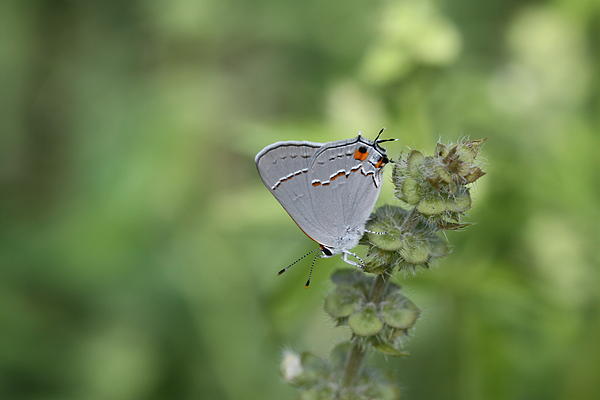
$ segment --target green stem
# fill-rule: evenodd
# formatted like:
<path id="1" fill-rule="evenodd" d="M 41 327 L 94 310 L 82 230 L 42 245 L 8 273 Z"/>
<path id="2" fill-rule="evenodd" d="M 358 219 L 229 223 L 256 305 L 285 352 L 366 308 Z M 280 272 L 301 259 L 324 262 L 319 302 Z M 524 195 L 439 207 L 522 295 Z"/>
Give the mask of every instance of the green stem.
<path id="1" fill-rule="evenodd" d="M 363 360 L 365 355 L 365 351 L 358 343 L 354 343 L 349 353 L 346 364 L 344 373 L 343 382 L 343 387 L 347 388 L 353 386 L 357 375 L 360 369 Z"/>
<path id="2" fill-rule="evenodd" d="M 372 286 L 369 297 L 371 302 L 378 303 L 381 299 L 385 292 L 388 280 L 388 276 L 386 273 L 378 274 Z"/>

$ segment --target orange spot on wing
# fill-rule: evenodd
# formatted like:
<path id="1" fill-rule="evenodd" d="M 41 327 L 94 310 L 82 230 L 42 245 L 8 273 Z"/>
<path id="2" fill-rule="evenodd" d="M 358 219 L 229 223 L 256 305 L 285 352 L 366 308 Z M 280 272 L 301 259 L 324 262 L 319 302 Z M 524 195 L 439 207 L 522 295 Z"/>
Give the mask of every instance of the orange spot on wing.
<path id="1" fill-rule="evenodd" d="M 380 168 L 383 164 L 383 159 L 381 159 L 375 164 L 375 168 Z"/>
<path id="2" fill-rule="evenodd" d="M 368 156 L 368 151 L 362 153 L 357 149 L 354 153 L 353 158 L 354 156 L 354 159 L 362 161 L 366 160 Z"/>
<path id="3" fill-rule="evenodd" d="M 341 171 L 337 173 L 337 174 L 330 178 L 330 181 L 332 181 L 340 177 L 345 176 L 345 172 Z"/>
<path id="4" fill-rule="evenodd" d="M 312 186 L 317 186 L 321 185 L 321 182 L 314 182 L 313 181 Z"/>

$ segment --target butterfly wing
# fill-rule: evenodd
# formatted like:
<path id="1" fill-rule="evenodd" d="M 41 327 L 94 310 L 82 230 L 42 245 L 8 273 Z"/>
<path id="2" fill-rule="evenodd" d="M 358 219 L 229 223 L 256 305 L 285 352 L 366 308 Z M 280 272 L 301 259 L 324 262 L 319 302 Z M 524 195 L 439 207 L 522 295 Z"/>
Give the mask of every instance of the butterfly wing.
<path id="1" fill-rule="evenodd" d="M 311 181 L 311 196 L 320 208 L 319 213 L 320 221 L 327 229 L 327 236 L 334 238 L 339 238 L 347 234 L 348 230 L 362 233 L 365 224 L 375 204 L 381 189 L 381 176 L 383 164 L 376 162 L 385 155 L 381 150 L 374 147 L 373 143 L 360 137 L 328 143 L 318 150 L 313 157 L 313 163 L 309 168 L 309 177 Z M 362 154 L 359 149 L 367 151 Z"/>
<path id="2" fill-rule="evenodd" d="M 324 226 L 320 223 L 315 211 L 316 205 L 311 197 L 310 189 L 309 170 L 314 154 L 322 147 L 321 143 L 302 141 L 285 141 L 275 143 L 266 147 L 257 154 L 255 161 L 262 180 L 265 185 L 303 232 L 312 239 L 321 244 L 324 237 Z"/>
<path id="3" fill-rule="evenodd" d="M 381 175 L 383 164 L 377 161 L 385 156 L 385 151 L 372 142 L 359 137 L 324 144 L 304 141 L 294 141 L 280 142 L 270 145 L 258 153 L 255 160 L 263 182 L 304 233 L 320 244 L 339 250 L 347 249 L 343 239 L 353 235 L 356 240 L 361 236 L 366 222 L 378 197 L 381 187 Z"/>

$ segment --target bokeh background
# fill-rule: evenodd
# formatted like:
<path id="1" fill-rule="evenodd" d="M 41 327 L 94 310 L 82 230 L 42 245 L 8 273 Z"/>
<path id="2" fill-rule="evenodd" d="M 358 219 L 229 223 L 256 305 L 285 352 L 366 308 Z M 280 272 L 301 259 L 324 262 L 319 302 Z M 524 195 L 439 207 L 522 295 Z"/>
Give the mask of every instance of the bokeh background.
<path id="1" fill-rule="evenodd" d="M 404 399 L 598 399 L 600 368 L 600 160 L 600 2 L 589 0 L 492 0 L 282 1 L 278 0 L 68 1 L 2 0 L 0 12 L 0 399 L 294 399 L 297 393 L 280 380 L 278 365 L 282 349 L 309 350 L 323 356 L 349 333 L 333 326 L 321 308 L 331 271 L 345 265 L 337 258 L 319 262 L 311 291 L 302 288 L 308 269 L 306 263 L 277 278 L 276 271 L 314 247 L 262 186 L 252 158 L 265 145 L 280 140 L 330 141 L 353 136 L 360 130 L 370 137 L 385 126 L 387 136 L 402 139 L 386 146 L 392 158 L 411 147 L 431 152 L 436 141 L 488 137 L 484 153 L 488 175 L 477 183 L 470 229 L 448 234 L 454 252 L 429 271 L 397 278 L 424 313 L 408 346 L 412 357 L 380 361 L 402 385 Z M 387 183 L 378 203 L 394 203 L 391 184 Z"/>

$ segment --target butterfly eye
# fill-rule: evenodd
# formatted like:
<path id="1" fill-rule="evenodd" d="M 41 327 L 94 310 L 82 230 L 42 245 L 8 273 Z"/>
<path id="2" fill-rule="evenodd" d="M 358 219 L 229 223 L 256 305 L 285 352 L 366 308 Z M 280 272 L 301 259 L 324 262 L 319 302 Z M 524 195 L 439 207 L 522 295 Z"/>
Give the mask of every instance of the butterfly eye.
<path id="1" fill-rule="evenodd" d="M 322 253 L 326 256 L 329 257 L 333 255 L 333 252 L 332 254 L 331 250 L 324 246 L 321 246 Z"/>

